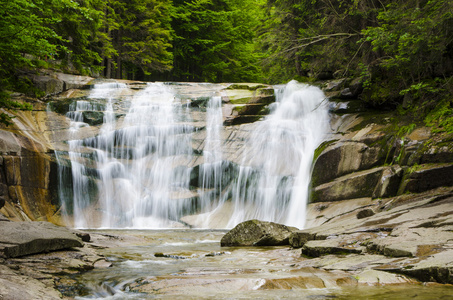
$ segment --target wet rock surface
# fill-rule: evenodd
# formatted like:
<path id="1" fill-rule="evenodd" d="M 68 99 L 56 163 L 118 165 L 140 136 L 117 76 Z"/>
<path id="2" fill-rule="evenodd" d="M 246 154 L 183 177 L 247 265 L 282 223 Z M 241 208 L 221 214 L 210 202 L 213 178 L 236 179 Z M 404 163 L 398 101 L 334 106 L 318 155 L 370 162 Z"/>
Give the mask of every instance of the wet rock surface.
<path id="1" fill-rule="evenodd" d="M 338 216 L 320 226 L 292 233 L 292 239 L 299 237 L 306 239 L 301 249 L 288 246 L 258 246 L 220 247 L 220 241 L 226 231 L 174 230 L 146 231 L 89 231 L 90 240 L 83 247 L 13 258 L 2 258 L 0 265 L 0 295 L 5 299 L 72 299 L 77 296 L 126 297 L 131 293 L 144 299 L 156 297 L 168 299 L 195 299 L 230 298 L 261 299 L 319 297 L 351 297 L 359 300 L 365 290 L 367 297 L 376 297 L 377 290 L 366 290 L 374 285 L 382 292 L 383 287 L 393 297 L 417 290 L 417 295 L 443 296 L 450 295 L 449 285 L 432 285 L 436 283 L 450 283 L 452 263 L 451 232 L 440 232 L 441 236 L 435 236 L 433 231 L 423 231 L 427 229 L 437 230 L 451 222 L 442 217 L 437 218 L 438 210 L 445 210 L 446 202 L 423 199 L 415 199 L 417 203 L 407 203 L 407 198 L 379 204 L 388 207 L 386 213 L 378 212 L 374 215 L 357 220 L 355 208 L 350 214 L 347 208 L 343 216 Z M 384 249 L 412 252 L 410 256 L 397 257 Z M 420 212 L 432 208 L 425 218 L 434 222 L 427 224 Z M 420 234 L 425 239 L 413 239 L 414 235 Z M 300 254 L 311 250 L 311 257 Z M 434 239 L 446 242 L 433 244 Z M 361 200 L 355 202 L 368 206 Z M 325 208 L 323 212 L 328 213 L 329 208 Z M 423 286 L 429 286 L 428 293 Z"/>
<path id="2" fill-rule="evenodd" d="M 347 86 L 351 90 L 355 90 L 361 85 L 358 80 L 350 82 L 345 79 L 338 79 L 324 83 L 322 87 L 330 99 L 331 111 L 331 134 L 321 146 L 316 150 L 312 176 L 312 183 L 311 202 L 327 202 L 364 197 L 381 198 L 386 198 L 409 193 L 420 193 L 440 187 L 453 186 L 453 149 L 452 134 L 444 132 L 434 132 L 431 128 L 408 123 L 409 121 L 391 112 L 365 110 L 361 111 L 344 110 L 338 109 L 360 100 L 353 100 L 341 99 L 340 94 Z"/>
<path id="3" fill-rule="evenodd" d="M 453 258 L 453 187 L 443 187 L 419 194 L 407 194 L 391 198 L 376 200 L 369 198 L 309 204 L 307 229 L 294 231 L 290 234 L 289 243 L 295 249 L 301 249 L 301 255 L 307 259 L 297 264 L 301 267 L 314 267 L 329 270 L 337 270 L 350 271 L 357 275 L 362 281 L 375 284 L 398 283 L 401 278 L 398 274 L 405 274 L 422 282 L 429 281 L 452 284 Z M 247 240 L 246 236 L 254 237 L 252 233 L 246 230 L 247 226 L 241 225 L 231 231 L 242 230 L 242 240 Z M 406 278 L 401 282 L 407 282 Z"/>
<path id="4" fill-rule="evenodd" d="M 453 231 L 453 188 L 444 187 L 419 194 L 408 194 L 380 200 L 366 200 L 355 201 L 356 206 L 351 206 L 350 210 L 336 215 L 330 214 L 335 206 L 342 203 L 329 202 L 323 203 L 323 210 L 319 210 L 319 204 L 310 204 L 308 225 L 313 224 L 317 226 L 301 231 L 293 239 L 292 246 L 302 247 L 302 254 L 316 257 L 318 266 L 334 269 L 347 267 L 355 269 L 353 260 L 357 259 L 357 263 L 370 257 L 370 261 L 358 263 L 362 267 L 399 274 L 405 274 L 422 281 L 432 281 L 452 284 L 453 258 L 452 254 Z M 342 259 L 333 262 L 330 254 L 361 253 L 347 256 L 356 257 L 341 263 Z M 371 213 L 358 219 L 357 214 L 365 211 L 373 211 Z M 354 200 L 347 200 L 342 202 L 354 202 Z"/>
<path id="5" fill-rule="evenodd" d="M 72 276 L 95 269 L 102 269 L 111 267 L 112 263 L 105 257 L 99 253 L 99 249 L 117 246 L 121 243 L 145 243 L 144 239 L 132 237 L 120 237 L 112 235 L 80 232 L 61 227 L 45 222 L 17 222 L 5 221 L 0 228 L 1 243 L 0 272 L 0 299 L 73 299 L 71 295 L 80 295 L 80 287 Z M 77 236 L 82 236 L 88 242 L 83 244 Z M 88 240 L 87 235 L 92 237 Z"/>
<path id="6" fill-rule="evenodd" d="M 14 117 L 12 126 L 0 128 L 0 203 L 5 203 L 1 211 L 9 220 L 20 221 L 48 221 L 61 225 L 71 225 L 69 220 L 62 220 L 58 192 L 59 164 L 66 167 L 64 176 L 72 177 L 69 155 L 65 154 L 69 149 L 69 141 L 75 139 L 70 120 L 66 115 L 75 101 L 82 100 L 89 103 L 94 109 L 82 112 L 83 122 L 76 138 L 84 140 L 94 138 L 99 134 L 104 118 L 105 99 L 89 98 L 93 86 L 97 83 L 114 82 L 82 76 L 56 73 L 52 71 L 45 71 L 34 77 L 36 85 L 44 90 L 46 97 L 39 99 L 27 97 L 23 95 L 15 95 L 13 99 L 20 102 L 27 102 L 33 105 L 33 110 L 11 112 Z M 168 83 L 171 87 L 182 106 L 193 106 L 189 123 L 183 125 L 193 129 L 192 143 L 193 159 L 187 167 L 196 170 L 204 163 L 203 148 L 207 138 L 206 121 L 207 104 L 212 95 L 217 95 L 221 98 L 225 128 L 222 139 L 229 140 L 224 150 L 225 158 L 223 163 L 228 170 L 224 170 L 228 175 L 224 176 L 225 180 L 235 176 L 235 169 L 229 167 L 239 163 L 242 155 L 239 151 L 255 126 L 254 122 L 262 118 L 268 111 L 268 106 L 275 101 L 273 86 L 251 83 L 231 84 Z M 115 117 L 118 122 L 115 132 L 120 135 L 125 112 L 129 109 L 123 100 L 143 91 L 147 87 L 147 83 L 124 80 L 113 81 L 128 86 L 112 99 L 113 105 L 118 112 Z M 95 184 L 99 176 L 94 172 L 90 172 L 90 180 Z M 92 155 L 87 153 L 85 160 L 89 168 Z M 197 188 L 200 180 L 195 176 L 193 189 Z M 199 199 L 197 194 L 193 193 L 194 208 Z M 100 219 L 97 215 L 91 219 Z"/>

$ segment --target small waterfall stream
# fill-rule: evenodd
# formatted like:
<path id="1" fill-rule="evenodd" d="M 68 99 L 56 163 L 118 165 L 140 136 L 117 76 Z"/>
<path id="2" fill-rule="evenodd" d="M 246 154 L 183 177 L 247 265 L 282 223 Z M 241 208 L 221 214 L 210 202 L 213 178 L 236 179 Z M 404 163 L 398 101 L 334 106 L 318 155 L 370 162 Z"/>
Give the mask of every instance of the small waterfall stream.
<path id="1" fill-rule="evenodd" d="M 194 125 L 194 109 L 187 100 L 183 100 L 171 85 L 160 83 L 150 83 L 135 93 L 129 93 L 131 87 L 125 84 L 105 83 L 95 85 L 87 98 L 73 103 L 67 115 L 71 122 L 71 137 L 66 155 L 63 150 L 58 156 L 67 158 L 68 163 L 61 163 L 63 170 L 70 166 L 71 176 L 61 176 L 61 186 L 72 186 L 72 192 L 62 188 L 61 197 L 66 215 L 72 215 L 74 226 L 78 228 L 165 228 L 185 226 L 180 221 L 183 216 L 198 215 L 200 227 L 210 227 L 210 220 L 225 206 L 230 207 L 228 221 L 222 226 L 230 228 L 243 221 L 251 218 L 279 222 L 298 227 L 304 226 L 311 165 L 314 151 L 324 137 L 328 117 L 326 108 L 323 102 L 325 95 L 317 88 L 293 82 L 276 89 L 277 101 L 270 106 L 271 113 L 264 120 L 253 123 L 253 130 L 241 149 L 242 157 L 238 165 L 226 160 L 222 149 L 225 142 L 222 109 L 222 96 L 217 92 L 210 96 L 205 108 L 198 112 L 204 119 L 205 126 Z M 89 112 L 103 114 L 102 124 L 90 126 L 84 119 Z M 205 136 L 201 151 L 194 151 L 193 133 L 205 131 Z M 201 158 L 201 163 L 194 169 L 194 161 Z M 85 137 L 90 130 L 99 132 Z M 198 187 L 193 187 L 196 178 Z"/>

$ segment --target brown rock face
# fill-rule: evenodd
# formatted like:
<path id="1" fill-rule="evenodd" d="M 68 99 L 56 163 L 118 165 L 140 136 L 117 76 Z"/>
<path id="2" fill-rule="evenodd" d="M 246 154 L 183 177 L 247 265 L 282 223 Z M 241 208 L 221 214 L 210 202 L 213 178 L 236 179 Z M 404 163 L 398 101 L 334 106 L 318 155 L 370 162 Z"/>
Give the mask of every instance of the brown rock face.
<path id="1" fill-rule="evenodd" d="M 56 218 L 55 213 L 58 209 L 59 204 L 57 200 L 57 165 L 44 139 L 40 140 L 33 137 L 28 137 L 21 134 L 0 130 L 0 150 L 2 154 L 0 161 L 0 195 L 6 203 L 2 209 L 2 213 L 10 219 L 18 221 L 29 220 L 52 220 L 58 223 L 58 217 Z"/>

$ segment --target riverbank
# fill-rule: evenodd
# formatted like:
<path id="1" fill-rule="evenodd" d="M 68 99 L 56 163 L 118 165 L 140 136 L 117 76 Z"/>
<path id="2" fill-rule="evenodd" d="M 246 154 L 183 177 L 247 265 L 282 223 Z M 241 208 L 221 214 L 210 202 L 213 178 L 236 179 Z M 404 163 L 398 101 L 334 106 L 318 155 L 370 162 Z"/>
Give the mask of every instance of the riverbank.
<path id="1" fill-rule="evenodd" d="M 84 239 L 83 246 L 50 252 L 32 254 L 19 257 L 2 257 L 0 266 L 2 282 L 0 292 L 3 299 L 72 299 L 76 296 L 116 297 L 121 300 L 136 297 L 143 299 L 160 298 L 167 299 L 254 298 L 271 299 L 276 297 L 289 298 L 318 297 L 342 299 L 379 299 L 383 296 L 398 299 L 403 295 L 420 299 L 430 299 L 451 296 L 453 289 L 451 282 L 453 266 L 452 243 L 452 221 L 453 188 L 442 188 L 421 194 L 402 196 L 374 203 L 364 200 L 346 202 L 309 204 L 309 222 L 324 219 L 331 219 L 322 225 L 299 231 L 294 229 L 288 241 L 293 246 L 220 247 L 220 239 L 228 232 L 224 230 L 194 230 L 186 229 L 152 230 L 93 230 L 82 232 L 61 228 L 79 240 Z M 32 226 L 40 222 L 30 222 Z"/>

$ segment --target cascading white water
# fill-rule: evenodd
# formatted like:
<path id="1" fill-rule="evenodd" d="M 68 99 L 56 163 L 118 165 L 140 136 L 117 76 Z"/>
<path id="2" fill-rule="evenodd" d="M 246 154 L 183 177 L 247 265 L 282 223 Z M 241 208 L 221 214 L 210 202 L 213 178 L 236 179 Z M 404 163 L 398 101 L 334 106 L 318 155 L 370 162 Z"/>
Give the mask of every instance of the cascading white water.
<path id="1" fill-rule="evenodd" d="M 205 115 L 200 107 L 197 116 L 205 116 L 197 121 L 207 125 L 196 129 L 192 120 L 193 109 L 182 101 L 171 86 L 161 83 L 151 83 L 133 95 L 126 91 L 131 91 L 127 85 L 109 83 L 96 85 L 86 100 L 78 101 L 72 105 L 67 115 L 71 120 L 71 136 L 68 155 L 72 177 L 72 195 L 62 192 L 63 209 L 73 216 L 75 228 L 166 228 L 182 225 L 178 222 L 184 215 L 199 214 L 199 227 L 210 227 L 210 218 L 217 218 L 223 205 L 228 204 L 231 216 L 223 226 L 232 227 L 241 222 L 253 218 L 283 223 L 301 228 L 304 224 L 311 165 L 314 151 L 325 135 L 328 117 L 323 93 L 318 88 L 294 82 L 276 90 L 277 101 L 271 105 L 271 114 L 262 121 L 257 122 L 249 139 L 238 153 L 243 153 L 241 165 L 226 161 L 222 148 L 226 141 L 223 133 L 222 98 L 218 96 L 210 96 Z M 103 122 L 96 130 L 83 120 L 87 113 L 103 113 Z M 205 133 L 200 151 L 201 157 L 194 153 L 193 133 Z M 198 179 L 196 192 L 191 184 L 196 169 Z M 86 138 L 86 132 L 99 132 Z M 192 170 L 189 165 L 200 167 Z M 201 158 L 202 164 L 194 163 Z"/>
<path id="2" fill-rule="evenodd" d="M 325 96 L 319 88 L 291 81 L 282 89 L 277 91 L 277 100 L 270 115 L 258 125 L 245 147 L 244 155 L 238 178 L 233 186 L 232 199 L 234 206 L 234 212 L 227 226 L 232 227 L 240 222 L 251 219 L 255 219 L 278 222 L 297 227 L 303 228 L 305 221 L 305 209 L 307 204 L 312 160 L 315 149 L 322 141 L 327 131 L 327 123 L 328 117 L 327 108 L 323 103 Z"/>
<path id="3" fill-rule="evenodd" d="M 121 124 L 116 124 L 115 115 L 113 111 L 113 97 L 126 87 L 107 84 L 96 85 L 88 98 L 93 99 L 98 98 L 107 99 L 103 124 L 97 136 L 90 138 L 69 140 L 69 157 L 71 162 L 73 183 L 73 215 L 75 227 L 131 228 L 152 228 L 171 227 L 171 222 L 179 219 L 186 207 L 191 205 L 191 199 L 184 199 L 184 192 L 188 190 L 190 175 L 186 168 L 174 168 L 179 165 L 185 166 L 190 162 L 192 153 L 191 142 L 192 127 L 181 122 L 187 114 L 186 109 L 176 102 L 174 94 L 163 84 L 148 84 L 146 89 L 132 97 L 121 99 L 130 106 Z M 89 126 L 88 124 L 80 125 L 80 114 L 88 108 L 82 105 L 85 101 L 78 101 L 76 107 L 83 106 L 81 111 L 76 110 L 67 114 L 72 119 L 71 126 L 76 138 L 78 128 Z M 83 155 L 88 152 L 92 157 L 91 166 L 81 163 Z M 97 199 L 89 199 L 94 195 L 88 191 L 96 181 Z M 89 220 L 86 209 L 91 206 L 90 210 L 101 212 Z M 93 178 L 93 169 L 96 174 L 97 179 Z"/>
<path id="4" fill-rule="evenodd" d="M 199 172 L 199 178 L 201 178 L 201 186 L 199 190 L 201 208 L 205 211 L 211 211 L 218 206 L 222 191 L 224 187 L 222 185 L 222 164 L 223 160 L 222 155 L 222 134 L 223 128 L 222 105 L 221 96 L 211 96 L 207 105 L 206 136 L 205 143 L 203 149 L 203 156 L 204 160 Z M 202 227 L 209 227 L 209 215 L 207 215 L 203 223 Z"/>
<path id="5" fill-rule="evenodd" d="M 123 162 L 123 173 L 116 179 L 111 179 L 117 183 L 114 187 L 115 197 L 106 197 L 106 201 L 113 201 L 119 203 L 124 203 L 124 197 L 129 197 L 128 206 L 118 214 L 126 221 L 124 225 L 136 228 L 154 228 L 171 227 L 172 221 L 178 221 L 184 211 L 192 205 L 192 199 L 188 197 L 190 174 L 186 168 L 177 168 L 181 166 L 187 166 L 191 160 L 192 152 L 191 135 L 193 131 L 193 127 L 182 122 L 190 118 L 188 109 L 177 102 L 174 94 L 168 87 L 161 83 L 149 84 L 145 90 L 134 97 L 129 111 L 124 118 L 123 128 L 116 133 L 117 141 L 115 145 L 117 152 L 121 152 L 120 158 Z M 111 227 L 115 226 L 114 222 L 105 225 Z M 109 176 L 107 171 L 105 176 Z"/>
<path id="6" fill-rule="evenodd" d="M 62 167 L 60 178 L 60 197 L 62 198 L 63 210 L 67 215 L 71 214 L 73 217 L 73 223 L 75 227 L 88 227 L 92 222 L 86 213 L 86 209 L 91 206 L 93 202 L 91 198 L 93 195 L 92 191 L 96 184 L 93 180 L 93 172 L 96 168 L 96 166 L 87 167 L 86 162 L 93 154 L 92 148 L 86 146 L 85 141 L 79 138 L 84 128 L 89 127 L 88 123 L 84 122 L 84 114 L 91 112 L 103 113 L 103 126 L 102 131 L 106 131 L 110 128 L 114 128 L 114 115 L 112 105 L 112 99 L 121 93 L 122 90 L 126 89 L 126 85 L 118 83 L 104 83 L 102 84 L 96 84 L 91 94 L 89 95 L 88 100 L 80 100 L 72 103 L 69 107 L 69 111 L 66 115 L 70 120 L 70 128 L 71 140 L 67 142 L 69 146 L 68 155 L 70 163 L 72 176 L 72 192 L 69 196 L 67 190 L 64 184 L 67 182 L 63 179 L 64 171 L 64 167 Z M 109 101 L 106 106 L 96 102 L 93 102 L 100 99 Z M 60 156 L 62 156 L 61 151 L 57 153 L 57 157 L 61 162 Z M 108 143 L 103 143 L 104 147 Z M 69 202 L 67 198 L 72 199 Z"/>

